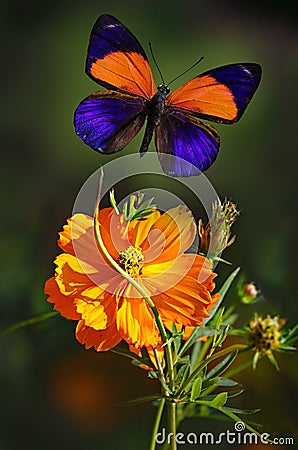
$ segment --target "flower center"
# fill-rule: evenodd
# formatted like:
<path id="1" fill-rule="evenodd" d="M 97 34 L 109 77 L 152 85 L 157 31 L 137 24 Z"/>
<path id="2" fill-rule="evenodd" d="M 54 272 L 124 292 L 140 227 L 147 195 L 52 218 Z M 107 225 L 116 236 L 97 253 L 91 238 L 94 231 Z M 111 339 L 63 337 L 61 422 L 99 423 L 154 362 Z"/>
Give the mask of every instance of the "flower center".
<path id="1" fill-rule="evenodd" d="M 132 277 L 138 276 L 141 272 L 141 263 L 144 261 L 144 257 L 142 253 L 140 248 L 136 248 L 130 245 L 127 249 L 120 251 L 119 256 L 117 261 L 120 266 L 121 267 Z"/>

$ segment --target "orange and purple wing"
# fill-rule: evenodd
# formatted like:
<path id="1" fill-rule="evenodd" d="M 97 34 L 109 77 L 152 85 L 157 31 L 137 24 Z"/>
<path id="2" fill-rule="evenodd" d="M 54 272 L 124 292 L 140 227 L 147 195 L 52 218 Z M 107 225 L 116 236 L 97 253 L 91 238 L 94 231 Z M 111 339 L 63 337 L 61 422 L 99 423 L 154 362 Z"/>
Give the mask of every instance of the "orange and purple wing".
<path id="1" fill-rule="evenodd" d="M 119 91 L 125 93 L 137 95 L 149 99 L 155 94 L 156 90 L 152 74 L 147 57 L 142 47 L 134 35 L 119 21 L 111 15 L 106 14 L 99 17 L 92 29 L 88 49 L 86 65 L 86 73 L 94 80 L 105 88 Z"/>
<path id="2" fill-rule="evenodd" d="M 174 176 L 188 176 L 197 175 L 206 170 L 210 167 L 217 157 L 220 141 L 218 132 L 211 126 L 203 123 L 195 118 L 186 115 L 176 110 L 167 109 L 165 113 L 161 117 L 160 123 L 156 130 L 155 137 L 155 142 L 160 162 L 164 172 L 169 175 Z"/>
<path id="3" fill-rule="evenodd" d="M 141 97 L 129 95 L 107 90 L 103 90 L 93 94 L 88 97 L 80 103 L 75 112 L 74 122 L 76 132 L 81 139 L 89 146 L 95 150 L 105 154 L 115 153 L 123 149 L 137 134 L 143 125 L 146 117 L 145 99 Z"/>
<path id="4" fill-rule="evenodd" d="M 239 120 L 253 96 L 260 82 L 261 76 L 261 65 L 250 63 L 238 63 L 224 66 L 208 71 L 194 78 L 168 96 L 166 106 L 170 107 L 190 115 L 220 123 L 233 123 Z"/>

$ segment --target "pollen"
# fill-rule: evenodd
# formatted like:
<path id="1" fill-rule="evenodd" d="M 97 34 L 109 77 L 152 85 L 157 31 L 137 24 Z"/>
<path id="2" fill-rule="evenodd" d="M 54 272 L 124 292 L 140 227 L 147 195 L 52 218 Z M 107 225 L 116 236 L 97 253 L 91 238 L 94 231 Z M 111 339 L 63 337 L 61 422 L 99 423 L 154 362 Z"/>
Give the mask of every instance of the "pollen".
<path id="1" fill-rule="evenodd" d="M 127 249 L 120 251 L 119 256 L 117 261 L 120 266 L 121 267 L 125 270 L 127 274 L 133 277 L 137 276 L 141 274 L 142 262 L 144 261 L 144 257 L 142 253 L 140 248 L 138 247 L 129 246 Z"/>

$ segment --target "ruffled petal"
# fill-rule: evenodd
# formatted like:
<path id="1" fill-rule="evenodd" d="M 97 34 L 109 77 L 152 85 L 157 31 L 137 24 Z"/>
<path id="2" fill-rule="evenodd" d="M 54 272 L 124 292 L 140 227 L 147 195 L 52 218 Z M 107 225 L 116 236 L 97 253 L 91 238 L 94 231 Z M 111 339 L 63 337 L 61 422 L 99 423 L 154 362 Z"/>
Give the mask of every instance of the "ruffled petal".
<path id="1" fill-rule="evenodd" d="M 105 329 L 115 322 L 116 313 L 117 305 L 116 300 L 114 296 L 107 292 L 103 291 L 99 297 L 97 297 L 97 300 L 90 301 L 83 298 L 77 299 L 76 306 L 77 312 L 81 313 L 81 317 L 84 321 L 86 326 L 89 326 L 96 330 L 101 330 Z"/>
<path id="2" fill-rule="evenodd" d="M 98 351 L 107 351 L 114 347 L 121 341 L 121 337 L 116 327 L 114 322 L 108 327 L 104 330 L 95 330 L 91 327 L 85 325 L 84 321 L 80 321 L 77 326 L 76 331 L 76 337 L 79 342 L 84 345 L 86 349 L 93 347 Z"/>
<path id="3" fill-rule="evenodd" d="M 64 317 L 73 320 L 78 320 L 82 317 L 77 312 L 75 308 L 74 300 L 75 300 L 73 296 L 69 295 L 63 295 L 60 290 L 56 282 L 55 277 L 52 277 L 46 281 L 44 290 L 45 294 L 49 295 L 47 301 L 54 304 L 54 310 L 58 311 Z"/>
<path id="4" fill-rule="evenodd" d="M 60 237 L 58 244 L 63 251 L 77 257 L 83 263 L 89 264 L 97 267 L 98 263 L 108 265 L 105 259 L 102 258 L 100 250 L 98 249 L 94 233 L 94 219 L 88 215 L 82 214 L 76 214 L 67 220 L 67 224 L 63 227 L 63 231 L 59 233 Z M 111 256 L 116 260 L 120 251 L 129 246 L 129 242 L 125 236 L 125 227 L 121 221 L 121 218 L 115 212 L 113 208 L 106 208 L 99 211 L 98 220 L 100 227 L 101 235 L 105 246 Z"/>
<path id="5" fill-rule="evenodd" d="M 88 287 L 93 285 L 88 275 L 86 275 L 78 261 L 74 256 L 66 254 L 60 254 L 55 260 L 57 267 L 55 273 L 56 277 L 56 281 L 61 292 L 65 295 L 74 295 L 79 294 L 83 290 L 84 290 Z"/>

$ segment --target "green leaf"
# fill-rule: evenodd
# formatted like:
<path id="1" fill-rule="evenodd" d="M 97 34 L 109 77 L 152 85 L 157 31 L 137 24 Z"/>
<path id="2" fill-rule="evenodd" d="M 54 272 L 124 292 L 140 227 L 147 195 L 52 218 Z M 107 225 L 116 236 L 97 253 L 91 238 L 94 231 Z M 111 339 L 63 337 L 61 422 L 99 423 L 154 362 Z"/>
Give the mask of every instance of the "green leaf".
<path id="1" fill-rule="evenodd" d="M 127 357 L 135 361 L 134 363 L 135 365 L 137 361 L 140 364 L 144 364 L 154 369 L 152 361 L 148 358 L 144 357 L 140 357 L 140 356 L 124 348 L 119 346 L 120 347 L 115 347 L 111 349 L 112 352 L 119 355 Z"/>
<path id="2" fill-rule="evenodd" d="M 210 370 L 206 376 L 204 381 L 207 380 L 211 379 L 220 375 L 230 366 L 236 357 L 238 352 L 239 351 L 235 350 L 227 356 L 224 360 L 219 363 L 211 370 Z"/>
<path id="3" fill-rule="evenodd" d="M 194 382 L 192 385 L 190 400 L 193 401 L 197 399 L 200 395 L 202 386 L 202 381 L 200 377 L 198 377 Z"/>
<path id="4" fill-rule="evenodd" d="M 221 377 L 218 379 L 217 386 L 225 386 L 230 387 L 239 385 L 239 383 L 235 381 L 228 378 L 225 378 Z"/>
<path id="5" fill-rule="evenodd" d="M 242 409 L 227 407 L 226 406 L 222 409 L 229 411 L 233 413 L 240 414 L 253 414 L 258 412 L 262 410 L 260 408 L 254 409 Z"/>
<path id="6" fill-rule="evenodd" d="M 219 400 L 218 404 L 216 403 L 214 398 L 214 400 L 210 402 L 204 401 L 198 401 L 195 403 L 200 404 L 214 408 L 231 419 L 236 422 L 244 422 L 246 429 L 250 430 L 251 431 L 261 437 L 261 435 L 259 432 L 246 422 L 245 422 L 236 414 L 232 411 L 232 408 L 224 407 L 223 405 L 219 406 L 221 402 Z M 273 441 L 268 440 L 268 442 L 273 443 Z M 254 410 L 256 412 L 259 410 Z M 222 393 L 225 394 L 227 393 Z"/>
<path id="7" fill-rule="evenodd" d="M 240 270 L 240 266 L 233 271 L 227 279 L 222 286 L 219 291 L 220 297 L 219 302 L 211 309 L 210 313 L 210 317 L 206 318 L 204 324 L 206 325 L 212 318 L 221 304 L 226 294 L 234 280 Z"/>
<path id="8" fill-rule="evenodd" d="M 153 401 L 159 399 L 165 398 L 166 397 L 161 394 L 153 394 L 146 396 L 142 396 L 134 399 L 119 403 L 116 404 L 116 406 L 122 407 L 126 406 L 130 406 L 142 404 L 144 403 Z"/>
<path id="9" fill-rule="evenodd" d="M 186 379 L 189 375 L 190 371 L 190 363 L 186 364 L 181 367 L 180 368 L 178 372 L 175 380 L 177 385 L 179 385 L 183 384 Z"/>
<path id="10" fill-rule="evenodd" d="M 227 401 L 228 396 L 227 392 L 223 392 L 219 394 L 209 403 L 213 404 L 210 406 L 217 408 L 221 408 Z"/>
<path id="11" fill-rule="evenodd" d="M 236 389 L 229 392 L 228 393 L 228 398 L 236 397 L 237 396 L 243 393 L 244 391 L 244 389 L 242 388 L 238 389 Z"/>
<path id="12" fill-rule="evenodd" d="M 174 347 L 176 355 L 178 354 L 181 345 L 182 337 L 182 333 L 179 333 L 177 330 L 175 323 L 172 323 L 172 332 Z"/>
<path id="13" fill-rule="evenodd" d="M 206 336 L 211 337 L 209 336 L 213 336 L 217 333 L 218 334 L 223 334 L 226 328 L 223 324 L 218 331 L 214 325 L 204 326 L 205 325 L 198 327 L 195 328 L 189 337 L 185 342 L 179 353 L 179 356 L 181 356 L 195 343 L 196 343 L 199 338 Z"/>

